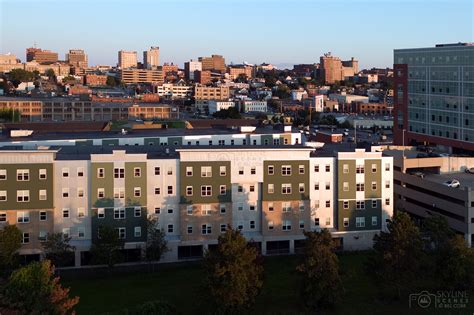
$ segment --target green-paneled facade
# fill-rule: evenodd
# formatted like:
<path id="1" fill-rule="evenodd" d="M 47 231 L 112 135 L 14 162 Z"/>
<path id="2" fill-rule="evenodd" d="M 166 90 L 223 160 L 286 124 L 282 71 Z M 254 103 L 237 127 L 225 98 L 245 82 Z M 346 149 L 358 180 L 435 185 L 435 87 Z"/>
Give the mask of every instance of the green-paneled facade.
<path id="1" fill-rule="evenodd" d="M 112 162 L 92 162 L 91 165 L 90 179 L 91 185 L 91 190 L 90 194 L 91 202 L 92 207 L 113 207 L 114 205 L 113 195 L 114 185 L 114 176 L 113 172 L 114 166 Z M 103 199 L 98 198 L 98 188 L 104 188 L 105 194 Z M 104 177 L 99 179 L 98 175 L 98 171 L 100 168 L 104 168 Z"/>
<path id="2" fill-rule="evenodd" d="M 147 197 L 147 187 L 146 166 L 146 162 L 125 162 L 125 198 L 127 206 L 133 206 L 137 205 L 146 206 Z M 139 197 L 134 196 L 134 187 L 140 187 L 141 191 L 141 196 Z M 140 177 L 134 177 L 134 168 L 139 168 L 141 173 Z"/>
<path id="3" fill-rule="evenodd" d="M 92 238 L 93 242 L 97 242 L 98 230 L 101 226 L 107 226 L 115 228 L 124 227 L 126 230 L 126 238 L 123 240 L 126 242 L 141 242 L 146 241 L 146 233 L 147 213 L 145 209 L 142 209 L 141 216 L 135 217 L 135 207 L 125 207 L 125 219 L 114 219 L 114 208 L 105 208 L 105 218 L 98 218 L 97 213 L 97 209 L 92 209 L 92 217 L 91 224 Z M 134 233 L 135 227 L 141 227 L 141 237 L 135 237 Z"/>
<path id="4" fill-rule="evenodd" d="M 309 160 L 302 161 L 298 160 L 296 161 L 264 161 L 264 179 L 262 193 L 262 201 L 274 201 L 297 200 L 309 200 Z M 282 194 L 282 184 L 291 184 L 291 194 Z M 287 176 L 282 175 L 282 166 L 291 166 L 291 175 Z M 273 193 L 268 193 L 268 184 L 273 184 L 274 189 Z M 270 176 L 268 171 L 269 166 L 273 166 L 274 174 Z M 299 185 L 300 183 L 304 184 L 304 192 L 299 192 Z M 304 166 L 304 173 L 300 175 L 299 168 L 300 164 Z"/>

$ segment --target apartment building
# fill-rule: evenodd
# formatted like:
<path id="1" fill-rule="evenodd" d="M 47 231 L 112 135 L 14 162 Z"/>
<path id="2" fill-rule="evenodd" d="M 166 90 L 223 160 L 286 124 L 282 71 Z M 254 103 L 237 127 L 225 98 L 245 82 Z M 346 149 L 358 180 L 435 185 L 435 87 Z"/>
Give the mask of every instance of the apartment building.
<path id="1" fill-rule="evenodd" d="M 210 70 L 195 70 L 194 73 L 193 77 L 196 84 L 197 83 L 203 85 L 211 83 L 212 78 L 212 74 Z"/>
<path id="2" fill-rule="evenodd" d="M 456 151 L 474 151 L 474 90 L 473 86 L 474 78 L 474 43 L 459 43 L 457 44 L 441 44 L 430 48 L 394 49 L 394 142 L 400 145 L 411 143 L 435 144 L 447 150 Z"/>
<path id="3" fill-rule="evenodd" d="M 106 86 L 107 84 L 107 75 L 87 74 L 85 75 L 84 76 L 84 83 L 85 85 L 94 86 Z"/>
<path id="4" fill-rule="evenodd" d="M 262 112 L 266 113 L 267 111 L 267 101 L 246 100 L 240 102 L 240 105 L 244 113 L 253 112 Z"/>
<path id="5" fill-rule="evenodd" d="M 392 214 L 392 159 L 375 150 L 368 152 L 358 148 L 355 152 L 318 153 L 295 140 L 299 133 L 281 133 L 244 133 L 186 136 L 188 140 L 171 136 L 164 142 L 158 137 L 152 146 L 151 138 L 137 145 L 124 145 L 125 142 L 82 138 L 76 145 L 57 139 L 55 149 L 19 150 L 11 151 L 7 148 L 0 150 L 0 224 L 18 224 L 24 236 L 21 254 L 38 256 L 42 253 L 40 243 L 45 234 L 55 231 L 70 235 L 76 248 L 76 265 L 86 264 L 89 246 L 97 241 L 102 226 L 113 226 L 124 243 L 129 257 L 138 257 L 146 236 L 146 217 L 154 216 L 165 233 L 172 251 L 166 253 L 165 262 L 201 257 L 204 249 L 215 246 L 218 236 L 230 225 L 241 230 L 246 238 L 255 242 L 263 254 L 293 253 L 302 248 L 305 230 L 328 228 L 343 248 L 349 250 L 370 248 L 374 235 L 386 227 L 386 221 Z M 250 136 L 258 136 L 258 142 L 248 141 Z"/>
<path id="6" fill-rule="evenodd" d="M 137 52 L 135 51 L 124 51 L 122 50 L 118 52 L 118 67 L 121 69 L 136 68 L 137 66 Z"/>
<path id="7" fill-rule="evenodd" d="M 248 79 L 253 78 L 254 69 L 253 66 L 241 65 L 234 65 L 228 67 L 227 70 L 231 79 L 235 80 L 236 79 L 240 76 L 242 75 L 248 78 Z"/>
<path id="8" fill-rule="evenodd" d="M 161 104 L 134 104 L 128 108 L 128 120 L 135 120 L 139 119 L 144 120 L 151 120 L 174 119 L 179 119 L 179 108 Z"/>
<path id="9" fill-rule="evenodd" d="M 195 85 L 194 96 L 195 100 L 228 100 L 230 96 L 230 92 L 229 87 L 222 86 L 218 87 L 212 87 L 200 85 L 196 84 L 198 85 Z"/>
<path id="10" fill-rule="evenodd" d="M 457 233 L 463 236 L 470 246 L 474 248 L 474 175 L 465 172 L 466 169 L 474 167 L 474 158 L 458 156 L 428 157 L 420 158 L 418 151 L 412 148 L 406 150 L 396 149 L 383 151 L 388 155 L 393 156 L 394 160 L 394 191 L 395 207 L 408 213 L 417 220 L 421 222 L 426 218 L 435 215 L 439 215 L 447 219 L 450 227 Z M 446 182 L 453 180 L 459 181 L 459 187 L 449 187 Z"/>
<path id="11" fill-rule="evenodd" d="M 213 114 L 221 110 L 226 110 L 232 107 L 235 107 L 236 103 L 232 101 L 221 101 L 211 100 L 207 102 L 207 107 L 209 111 L 209 114 Z"/>
<path id="12" fill-rule="evenodd" d="M 164 82 L 164 75 L 161 69 L 152 70 L 142 69 L 134 69 L 130 68 L 126 69 L 122 68 L 119 72 L 119 77 L 122 82 L 126 84 L 148 83 L 163 84 Z"/>
<path id="13" fill-rule="evenodd" d="M 174 99 L 179 99 L 190 98 L 192 95 L 194 91 L 194 87 L 190 85 L 175 84 L 165 83 L 166 84 L 158 85 L 156 88 L 156 93 L 161 97 L 169 98 Z"/>

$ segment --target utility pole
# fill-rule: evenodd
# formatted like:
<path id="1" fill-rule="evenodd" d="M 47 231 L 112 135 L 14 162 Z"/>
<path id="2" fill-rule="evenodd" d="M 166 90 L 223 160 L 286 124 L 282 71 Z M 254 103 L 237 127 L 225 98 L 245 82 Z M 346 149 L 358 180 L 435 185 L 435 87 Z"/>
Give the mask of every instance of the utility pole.
<path id="1" fill-rule="evenodd" d="M 354 126 L 354 139 L 355 147 L 357 150 L 357 130 L 356 125 L 356 121 L 354 118 L 353 122 Z"/>
<path id="2" fill-rule="evenodd" d="M 404 160 L 405 157 L 405 133 L 406 129 L 403 129 L 402 132 L 402 139 L 403 151 L 402 156 Z"/>

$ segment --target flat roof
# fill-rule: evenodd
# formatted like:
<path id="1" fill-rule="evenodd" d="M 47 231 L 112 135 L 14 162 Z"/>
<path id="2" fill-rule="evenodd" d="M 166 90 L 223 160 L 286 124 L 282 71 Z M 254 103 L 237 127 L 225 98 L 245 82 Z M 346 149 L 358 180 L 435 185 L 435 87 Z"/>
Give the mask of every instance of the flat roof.
<path id="1" fill-rule="evenodd" d="M 471 174 L 463 172 L 456 172 L 454 173 L 431 174 L 424 174 L 424 179 L 435 183 L 442 184 L 447 181 L 454 179 L 458 180 L 460 183 L 460 188 L 468 187 L 473 188 L 474 188 L 474 174 Z M 457 188 L 452 188 L 455 189 Z"/>

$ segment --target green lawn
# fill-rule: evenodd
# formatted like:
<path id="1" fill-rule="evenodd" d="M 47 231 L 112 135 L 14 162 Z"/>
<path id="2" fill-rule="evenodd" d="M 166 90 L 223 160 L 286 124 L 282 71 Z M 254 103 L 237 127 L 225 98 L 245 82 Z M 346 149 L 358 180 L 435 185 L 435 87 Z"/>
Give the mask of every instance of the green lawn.
<path id="1" fill-rule="evenodd" d="M 157 271 L 115 275 L 100 279 L 84 279 L 64 281 L 64 285 L 71 288 L 71 293 L 80 296 L 80 302 L 77 308 L 77 314 L 99 314 L 109 312 L 117 312 L 126 308 L 130 309 L 143 302 L 160 299 L 172 303 L 182 314 L 201 314 L 206 313 L 206 293 L 202 287 L 202 269 L 200 263 L 161 265 Z M 367 257 L 365 253 L 340 254 L 340 260 L 346 292 L 342 303 L 333 310 L 325 312 L 329 314 L 473 314 L 465 309 L 459 313 L 451 311 L 438 312 L 417 310 L 410 312 L 407 300 L 387 304 L 376 300 L 376 288 L 364 272 L 363 265 Z M 295 270 L 299 258 L 294 256 L 283 257 L 265 257 L 265 279 L 263 291 L 258 298 L 252 314 L 305 314 L 299 295 L 299 280 Z"/>

